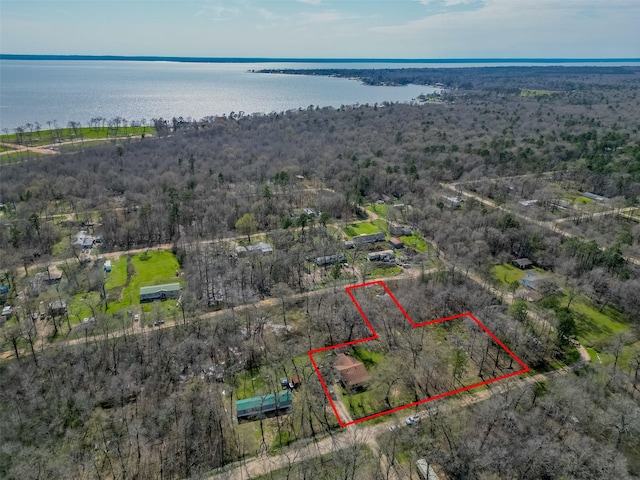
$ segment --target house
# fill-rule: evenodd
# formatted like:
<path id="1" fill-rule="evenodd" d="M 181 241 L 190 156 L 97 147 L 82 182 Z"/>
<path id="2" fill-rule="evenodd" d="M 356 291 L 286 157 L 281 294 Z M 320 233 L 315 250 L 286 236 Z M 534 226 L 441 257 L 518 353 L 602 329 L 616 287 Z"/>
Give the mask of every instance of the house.
<path id="1" fill-rule="evenodd" d="M 249 253 L 256 253 L 269 254 L 273 253 L 273 249 L 268 243 L 262 242 L 257 243 L 246 247 L 242 246 L 236 246 L 236 253 L 238 257 L 244 256 Z"/>
<path id="2" fill-rule="evenodd" d="M 36 273 L 30 283 L 30 288 L 29 293 L 33 296 L 38 296 L 45 288 L 45 281 L 47 277 L 47 273 L 43 272 L 38 272 L 40 273 Z"/>
<path id="3" fill-rule="evenodd" d="M 526 273 L 525 277 L 520 280 L 520 284 L 525 287 L 535 291 L 539 291 L 541 282 L 545 280 L 545 278 L 534 273 L 536 272 L 530 271 Z"/>
<path id="4" fill-rule="evenodd" d="M 370 380 L 370 376 L 367 371 L 363 363 L 354 358 L 343 353 L 338 353 L 335 360 L 334 367 L 339 373 L 341 381 L 345 387 L 352 388 L 364 388 Z"/>
<path id="5" fill-rule="evenodd" d="M 48 311 L 51 316 L 56 316 L 65 314 L 67 311 L 67 303 L 63 300 L 60 299 L 55 301 L 48 304 Z"/>
<path id="6" fill-rule="evenodd" d="M 585 197 L 595 201 L 598 202 L 602 203 L 608 201 L 609 199 L 605 197 L 589 192 L 582 192 L 582 195 Z"/>
<path id="7" fill-rule="evenodd" d="M 371 234 L 363 234 L 353 237 L 352 241 L 354 245 L 358 245 L 372 243 L 385 240 L 385 232 L 378 232 Z M 345 244 L 346 246 L 346 241 Z"/>
<path id="8" fill-rule="evenodd" d="M 397 237 L 398 236 L 407 236 L 412 235 L 413 231 L 412 231 L 411 227 L 406 226 L 402 226 L 393 224 L 389 224 L 389 230 L 391 234 L 392 235 Z"/>
<path id="9" fill-rule="evenodd" d="M 512 265 L 523 270 L 530 268 L 533 266 L 533 262 L 532 262 L 527 258 L 521 258 L 513 261 L 512 260 Z"/>
<path id="10" fill-rule="evenodd" d="M 238 419 L 249 418 L 264 414 L 273 412 L 278 413 L 286 410 L 290 408 L 292 403 L 292 395 L 290 390 L 286 390 L 275 394 L 270 394 L 236 401 L 236 413 Z"/>
<path id="11" fill-rule="evenodd" d="M 445 198 L 445 199 L 451 207 L 456 208 L 457 208 L 461 207 L 464 202 L 464 199 L 460 197 L 454 197 L 448 196 L 443 198 Z"/>
<path id="12" fill-rule="evenodd" d="M 73 243 L 74 246 L 80 247 L 84 250 L 90 250 L 93 246 L 95 242 L 95 237 L 90 235 L 86 231 L 82 230 L 76 234 L 76 239 Z"/>
<path id="13" fill-rule="evenodd" d="M 397 237 L 393 237 L 388 240 L 393 249 L 400 249 L 404 247 L 404 242 L 398 238 Z"/>
<path id="14" fill-rule="evenodd" d="M 316 265 L 321 266 L 344 262 L 346 258 L 344 254 L 338 254 L 334 255 L 317 257 L 315 261 Z"/>
<path id="15" fill-rule="evenodd" d="M 179 296 L 181 287 L 179 283 L 174 283 L 170 284 L 166 284 L 154 286 L 142 287 L 140 289 L 140 302 L 148 302 L 156 300 L 164 300 L 168 298 L 176 298 Z"/>
<path id="16" fill-rule="evenodd" d="M 386 251 L 373 252 L 368 254 L 367 257 L 369 261 L 377 261 L 388 262 L 394 260 L 394 254 L 393 250 L 384 250 Z"/>
<path id="17" fill-rule="evenodd" d="M 49 267 L 48 269 L 46 282 L 51 285 L 52 284 L 56 284 L 61 282 L 62 277 L 63 273 L 59 270 L 54 266 L 55 267 Z"/>
<path id="18" fill-rule="evenodd" d="M 562 209 L 571 209 L 572 205 L 567 201 L 562 199 L 554 199 L 550 202 L 553 207 L 554 207 Z"/>

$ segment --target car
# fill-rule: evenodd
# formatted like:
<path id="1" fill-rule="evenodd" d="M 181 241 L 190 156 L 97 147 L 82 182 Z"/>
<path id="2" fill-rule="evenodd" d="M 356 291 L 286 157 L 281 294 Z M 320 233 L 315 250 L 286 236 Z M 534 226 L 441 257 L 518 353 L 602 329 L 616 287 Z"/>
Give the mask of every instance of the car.
<path id="1" fill-rule="evenodd" d="M 412 426 L 415 424 L 419 423 L 420 419 L 421 418 L 416 415 L 405 418 L 407 419 L 405 421 L 405 422 L 408 426 Z"/>
<path id="2" fill-rule="evenodd" d="M 289 386 L 289 382 L 288 378 L 281 378 L 280 381 L 280 385 L 281 383 L 282 390 L 287 390 Z"/>
<path id="3" fill-rule="evenodd" d="M 400 428 L 400 425 L 396 424 L 394 425 L 393 425 L 389 427 L 389 431 L 392 432 Z"/>

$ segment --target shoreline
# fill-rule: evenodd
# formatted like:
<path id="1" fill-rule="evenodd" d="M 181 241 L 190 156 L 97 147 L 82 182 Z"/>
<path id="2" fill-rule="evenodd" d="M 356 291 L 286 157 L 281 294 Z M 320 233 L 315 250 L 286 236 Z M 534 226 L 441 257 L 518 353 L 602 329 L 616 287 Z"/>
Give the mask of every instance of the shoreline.
<path id="1" fill-rule="evenodd" d="M 636 64 L 640 63 L 640 58 L 501 58 L 394 58 L 312 58 L 296 57 L 292 58 L 284 57 L 199 57 L 165 56 L 89 55 L 82 55 L 14 54 L 0 53 L 0 60 L 55 61 L 135 61 L 158 62 L 195 63 L 346 63 L 437 64 L 523 64 L 576 64 L 585 63 L 608 64 L 615 63 Z"/>

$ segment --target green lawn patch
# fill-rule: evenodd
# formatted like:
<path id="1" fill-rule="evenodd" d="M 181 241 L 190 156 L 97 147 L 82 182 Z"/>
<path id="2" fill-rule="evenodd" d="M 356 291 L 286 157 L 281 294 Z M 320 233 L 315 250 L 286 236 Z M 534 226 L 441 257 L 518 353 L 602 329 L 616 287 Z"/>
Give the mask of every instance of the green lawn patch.
<path id="1" fill-rule="evenodd" d="M 259 370 L 247 371 L 246 369 L 238 374 L 235 379 L 235 396 L 236 400 L 241 400 L 269 393 L 264 377 Z"/>
<path id="2" fill-rule="evenodd" d="M 124 283 L 120 283 L 123 275 L 121 262 L 123 257 L 126 263 L 126 255 L 112 264 L 112 272 L 105 275 L 111 275 L 115 273 L 115 278 L 109 280 L 112 289 L 124 286 L 119 300 L 109 304 L 108 313 L 112 313 L 132 305 L 140 305 L 139 294 L 140 287 L 174 283 L 184 283 L 181 279 L 175 276 L 180 267 L 175 255 L 168 251 L 155 251 L 138 254 L 131 257 L 131 261 L 124 266 L 127 278 Z M 144 304 L 144 312 L 151 311 L 151 304 Z M 173 304 L 173 300 L 164 302 Z"/>
<path id="3" fill-rule="evenodd" d="M 347 226 L 344 230 L 346 234 L 351 237 L 357 236 L 363 234 L 371 234 L 378 233 L 385 230 L 381 229 L 379 225 L 381 221 L 379 220 L 374 222 L 363 222 L 351 224 Z M 385 221 L 382 221 L 383 226 Z"/>
<path id="4" fill-rule="evenodd" d="M 124 286 L 127 280 L 127 257 L 128 256 L 124 255 L 116 260 L 111 260 L 112 269 L 111 272 L 106 273 L 106 283 L 105 285 L 106 289 L 111 289 Z"/>
<path id="5" fill-rule="evenodd" d="M 520 93 L 521 98 L 522 97 L 537 97 L 550 96 L 559 93 L 558 91 L 547 90 L 539 89 L 522 89 Z"/>
<path id="6" fill-rule="evenodd" d="M 352 349 L 352 353 L 353 357 L 357 359 L 363 363 L 368 370 L 378 365 L 384 358 L 384 353 L 377 351 L 372 351 L 362 346 L 354 346 Z"/>
<path id="7" fill-rule="evenodd" d="M 593 203 L 594 200 L 584 196 L 580 195 L 579 195 L 575 197 L 574 202 L 575 203 L 584 204 L 588 204 Z"/>
<path id="8" fill-rule="evenodd" d="M 31 151 L 27 152 L 18 152 L 0 155 L 0 165 L 10 164 L 35 158 L 45 156 L 45 154 L 38 152 L 34 152 Z"/>
<path id="9" fill-rule="evenodd" d="M 409 247 L 418 252 L 426 252 L 431 249 L 431 245 L 426 242 L 420 235 L 414 233 L 413 235 L 398 237 L 405 243 L 405 247 Z"/>
<path id="10" fill-rule="evenodd" d="M 49 145 L 53 143 L 63 142 L 76 140 L 101 139 L 130 136 L 135 135 L 152 135 L 156 133 L 155 128 L 148 126 L 142 127 L 120 126 L 119 128 L 104 126 L 106 127 L 82 127 L 75 130 L 72 128 L 63 128 L 47 130 L 41 130 L 40 133 L 25 131 L 20 138 L 16 133 L 5 135 L 0 135 L 0 141 L 7 143 L 20 144 L 31 146 L 36 146 Z"/>
<path id="11" fill-rule="evenodd" d="M 99 292 L 88 292 L 90 293 L 74 295 L 69 302 L 68 311 L 72 323 L 75 323 L 85 318 L 93 317 L 98 313 L 102 312 L 102 306 Z"/>
<path id="12" fill-rule="evenodd" d="M 367 210 L 374 213 L 380 217 L 380 218 L 385 219 L 387 215 L 388 207 L 386 204 L 374 204 L 366 207 L 366 211 Z"/>
<path id="13" fill-rule="evenodd" d="M 390 265 L 384 266 L 374 268 L 368 272 L 368 276 L 372 278 L 376 278 L 389 277 L 396 276 L 402 273 L 402 268 L 396 265 Z"/>
<path id="14" fill-rule="evenodd" d="M 606 307 L 601 313 L 598 309 L 591 305 L 587 297 L 581 297 L 572 301 L 570 309 L 574 314 L 578 335 L 580 342 L 585 345 L 598 348 L 598 345 L 607 340 L 614 335 L 628 330 L 629 326 L 626 318 L 618 311 L 611 307 Z M 563 299 L 563 305 L 566 305 L 568 298 Z"/>
<path id="15" fill-rule="evenodd" d="M 525 277 L 525 271 L 518 268 L 510 264 L 503 264 L 492 267 L 491 272 L 496 280 L 497 280 L 506 286 L 520 280 Z"/>

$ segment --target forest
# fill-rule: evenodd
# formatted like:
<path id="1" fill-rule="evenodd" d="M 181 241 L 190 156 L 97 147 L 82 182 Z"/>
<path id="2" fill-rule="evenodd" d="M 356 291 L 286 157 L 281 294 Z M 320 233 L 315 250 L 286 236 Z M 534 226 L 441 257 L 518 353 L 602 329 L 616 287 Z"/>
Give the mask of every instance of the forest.
<path id="1" fill-rule="evenodd" d="M 51 144 L 54 154 L 26 154 L 47 142 L 2 147 L 25 152 L 0 166 L 0 478 L 287 478 L 368 479 L 419 478 L 418 466 L 427 464 L 443 479 L 639 478 L 640 474 L 640 76 L 639 68 L 607 66 L 311 71 L 287 71 L 292 74 L 340 75 L 370 84 L 439 84 L 443 91 L 408 103 L 320 107 L 247 115 L 241 112 L 195 120 L 155 118 L 124 136 L 112 131 L 93 143 L 74 142 L 71 149 Z M 381 287 L 356 289 L 357 308 L 345 288 L 381 279 L 415 323 L 471 312 L 501 344 L 465 319 L 412 329 Z M 240 419 L 237 402 L 278 394 L 284 388 L 292 393 L 288 409 Z M 363 366 L 368 379 L 350 382 L 334 366 L 340 354 Z M 338 419 L 360 419 L 389 410 L 395 411 L 343 428 Z M 2 145 L 11 145 L 26 129 L 2 136 Z M 380 337 L 356 344 L 371 335 L 363 314 Z M 85 127 L 78 124 L 64 134 L 71 137 Z M 506 378 L 475 388 L 465 388 L 498 377 Z M 86 128 L 98 135 L 100 121 Z M 43 130 L 42 139 L 60 136 Z"/>

